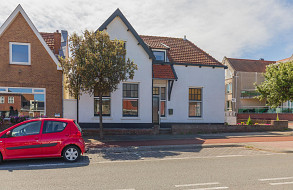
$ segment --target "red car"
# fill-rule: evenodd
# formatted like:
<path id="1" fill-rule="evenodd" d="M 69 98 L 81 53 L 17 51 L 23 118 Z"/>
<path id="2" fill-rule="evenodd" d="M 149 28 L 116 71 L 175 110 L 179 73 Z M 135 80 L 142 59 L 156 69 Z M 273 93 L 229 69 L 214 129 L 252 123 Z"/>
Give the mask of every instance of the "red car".
<path id="1" fill-rule="evenodd" d="M 49 118 L 44 118 L 40 119 L 35 119 L 22 122 L 15 125 L 5 130 L 0 133 L 0 163 L 2 160 L 15 159 L 35 158 L 54 157 L 63 157 L 65 161 L 72 162 L 76 161 L 81 157 L 79 156 L 85 152 L 85 144 L 82 135 L 81 129 L 77 123 L 73 120 L 69 119 Z"/>

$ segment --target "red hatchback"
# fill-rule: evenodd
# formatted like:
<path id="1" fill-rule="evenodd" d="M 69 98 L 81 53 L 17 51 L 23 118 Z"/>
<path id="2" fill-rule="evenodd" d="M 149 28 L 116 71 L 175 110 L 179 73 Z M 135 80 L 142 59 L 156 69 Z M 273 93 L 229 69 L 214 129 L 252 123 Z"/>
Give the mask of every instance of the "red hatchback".
<path id="1" fill-rule="evenodd" d="M 36 119 L 25 121 L 21 123 L 15 125 L 7 129 L 0 133 L 0 161 L 10 159 L 40 158 L 49 157 L 63 157 L 67 161 L 72 162 L 76 161 L 81 157 L 79 156 L 85 152 L 85 144 L 82 135 L 81 129 L 77 123 L 73 120 L 69 119 L 45 118 L 40 119 Z"/>

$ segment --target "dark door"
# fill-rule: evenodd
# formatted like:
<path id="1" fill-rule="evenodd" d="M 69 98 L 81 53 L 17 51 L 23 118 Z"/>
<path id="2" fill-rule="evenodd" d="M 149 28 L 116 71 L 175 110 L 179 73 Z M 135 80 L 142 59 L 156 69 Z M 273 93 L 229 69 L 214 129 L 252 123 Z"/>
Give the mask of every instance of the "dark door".
<path id="1" fill-rule="evenodd" d="M 152 105 L 153 109 L 153 124 L 159 124 L 159 97 L 153 97 L 153 107 Z"/>

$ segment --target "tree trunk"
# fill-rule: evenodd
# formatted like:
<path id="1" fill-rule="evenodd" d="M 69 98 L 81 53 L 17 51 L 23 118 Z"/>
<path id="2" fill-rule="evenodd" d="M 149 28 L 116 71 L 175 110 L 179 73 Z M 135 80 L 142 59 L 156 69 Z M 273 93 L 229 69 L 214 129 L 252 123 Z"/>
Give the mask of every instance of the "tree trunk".
<path id="1" fill-rule="evenodd" d="M 77 95 L 77 123 L 79 123 L 79 95 Z"/>
<path id="2" fill-rule="evenodd" d="M 103 139 L 104 138 L 103 131 L 102 115 L 102 95 L 100 92 L 99 97 L 99 121 L 100 131 L 99 129 L 100 133 L 99 131 L 100 137 L 100 139 Z"/>

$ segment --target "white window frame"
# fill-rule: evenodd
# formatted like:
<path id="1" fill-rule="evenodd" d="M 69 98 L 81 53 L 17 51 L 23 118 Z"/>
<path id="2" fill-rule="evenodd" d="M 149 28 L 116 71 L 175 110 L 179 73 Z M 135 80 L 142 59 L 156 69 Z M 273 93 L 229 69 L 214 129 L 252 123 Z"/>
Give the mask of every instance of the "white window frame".
<path id="1" fill-rule="evenodd" d="M 9 94 L 13 93 L 14 94 L 21 94 L 23 93 L 13 92 L 8 92 L 8 89 L 13 88 L 31 89 L 32 89 L 32 93 L 25 93 L 28 94 L 44 94 L 44 111 L 43 115 L 46 115 L 46 105 L 47 107 L 46 98 L 46 88 L 41 88 L 25 87 L 1 87 L 0 85 L 0 89 L 5 89 L 5 91 L 0 91 L 0 93 Z M 43 90 L 43 92 L 35 92 L 35 89 L 39 90 Z"/>
<path id="2" fill-rule="evenodd" d="M 135 118 L 139 118 L 140 110 L 139 112 L 140 108 L 140 102 L 139 98 L 140 94 L 140 83 L 136 82 L 125 82 L 123 83 L 122 83 L 122 118 L 131 118 L 129 119 Z M 123 100 L 137 100 L 138 108 L 137 112 L 137 116 L 130 116 L 128 115 L 124 116 L 123 113 Z M 136 98 L 130 98 L 126 97 L 128 98 L 123 97 L 123 86 L 124 86 L 123 84 L 136 84 L 138 85 L 138 97 Z"/>
<path id="3" fill-rule="evenodd" d="M 9 42 L 9 50 L 10 64 L 23 65 L 31 65 L 31 47 L 30 43 L 26 43 L 14 42 Z M 28 62 L 13 62 L 12 59 L 12 45 L 27 45 L 28 47 Z"/>
<path id="4" fill-rule="evenodd" d="M 4 104 L 5 102 L 5 97 L 4 96 L 0 96 L 0 104 Z"/>
<path id="5" fill-rule="evenodd" d="M 102 112 L 102 117 L 109 117 L 107 118 L 111 117 L 112 108 L 111 99 L 111 95 L 113 93 L 109 93 L 110 95 L 108 96 L 102 96 L 102 103 L 104 99 L 105 100 L 109 100 L 110 102 L 110 114 L 108 115 L 103 115 L 103 114 Z M 99 100 L 99 97 L 98 96 L 94 96 L 94 103 L 95 105 L 95 100 Z M 95 107 L 94 110 L 94 117 L 98 117 L 97 113 L 96 115 L 95 112 Z"/>
<path id="6" fill-rule="evenodd" d="M 153 52 L 164 52 L 164 61 L 162 62 L 167 62 L 167 51 L 166 50 L 158 49 L 152 49 Z M 158 61 L 160 61 L 159 59 Z M 157 61 L 157 60 L 156 59 L 156 61 Z"/>
<path id="7" fill-rule="evenodd" d="M 9 96 L 8 99 L 8 104 L 14 104 L 14 97 L 13 96 Z"/>

